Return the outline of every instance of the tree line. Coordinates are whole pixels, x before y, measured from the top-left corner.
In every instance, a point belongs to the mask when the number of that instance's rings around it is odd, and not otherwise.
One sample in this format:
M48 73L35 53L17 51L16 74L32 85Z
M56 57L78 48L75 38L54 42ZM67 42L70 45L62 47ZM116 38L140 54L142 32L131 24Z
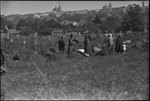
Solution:
M73 31L82 32L86 30L92 31L97 33L98 32L105 32L106 30L110 32L117 32L121 31L125 32L130 30L133 31L144 31L144 29L149 27L149 7L144 8L144 9L137 4L131 4L124 8L114 8L110 10L99 10L99 12L89 12L86 14L67 14L65 13L60 16L61 17L56 17L56 15L52 14L51 13L48 17L53 19L42 18L44 19L29 17L24 19L22 18L16 23L12 22L14 21L7 20L3 21L10 29L12 28L16 28L16 29L21 31L23 35L27 35L37 32L42 35L51 35L51 32L56 29L63 29L65 33L65 31ZM75 21L82 24L76 26L72 25L74 24L64 25L59 22L66 20ZM3 20L2 17L1 20Z

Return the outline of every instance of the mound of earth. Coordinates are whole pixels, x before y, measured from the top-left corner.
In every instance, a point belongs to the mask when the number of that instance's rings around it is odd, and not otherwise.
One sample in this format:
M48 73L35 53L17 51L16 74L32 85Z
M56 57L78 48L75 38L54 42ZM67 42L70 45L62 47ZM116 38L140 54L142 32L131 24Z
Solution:
M104 56L108 55L108 51L106 46L103 46L101 51L99 51L94 55L97 56Z
M65 56L68 58L73 58L84 57L84 55L77 52L73 52L72 54Z

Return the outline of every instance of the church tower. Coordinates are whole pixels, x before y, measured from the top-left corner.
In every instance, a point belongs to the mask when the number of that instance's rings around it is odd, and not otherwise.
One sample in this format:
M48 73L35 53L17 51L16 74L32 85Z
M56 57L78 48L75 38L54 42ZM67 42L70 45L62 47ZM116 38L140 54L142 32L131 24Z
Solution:
M109 9L113 8L112 7L112 3L110 1L109 5Z
M58 12L62 11L61 10L60 2L59 0Z
M144 7L144 1L142 1L142 7Z

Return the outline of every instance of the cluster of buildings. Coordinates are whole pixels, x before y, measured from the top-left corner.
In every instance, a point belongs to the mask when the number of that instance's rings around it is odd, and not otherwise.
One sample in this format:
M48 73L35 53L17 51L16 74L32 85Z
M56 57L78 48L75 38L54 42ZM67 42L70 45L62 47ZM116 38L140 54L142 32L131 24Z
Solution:
M111 1L108 5L106 4L104 5L102 9L107 9L111 10L112 8L112 4Z

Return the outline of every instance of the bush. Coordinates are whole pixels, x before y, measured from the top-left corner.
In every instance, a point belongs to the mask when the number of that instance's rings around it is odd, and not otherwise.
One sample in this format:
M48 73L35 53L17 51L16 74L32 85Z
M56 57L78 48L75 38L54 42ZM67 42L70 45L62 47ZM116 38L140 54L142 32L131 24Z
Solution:
M48 28L44 29L38 32L40 36L41 35L51 35L52 29L53 28Z

